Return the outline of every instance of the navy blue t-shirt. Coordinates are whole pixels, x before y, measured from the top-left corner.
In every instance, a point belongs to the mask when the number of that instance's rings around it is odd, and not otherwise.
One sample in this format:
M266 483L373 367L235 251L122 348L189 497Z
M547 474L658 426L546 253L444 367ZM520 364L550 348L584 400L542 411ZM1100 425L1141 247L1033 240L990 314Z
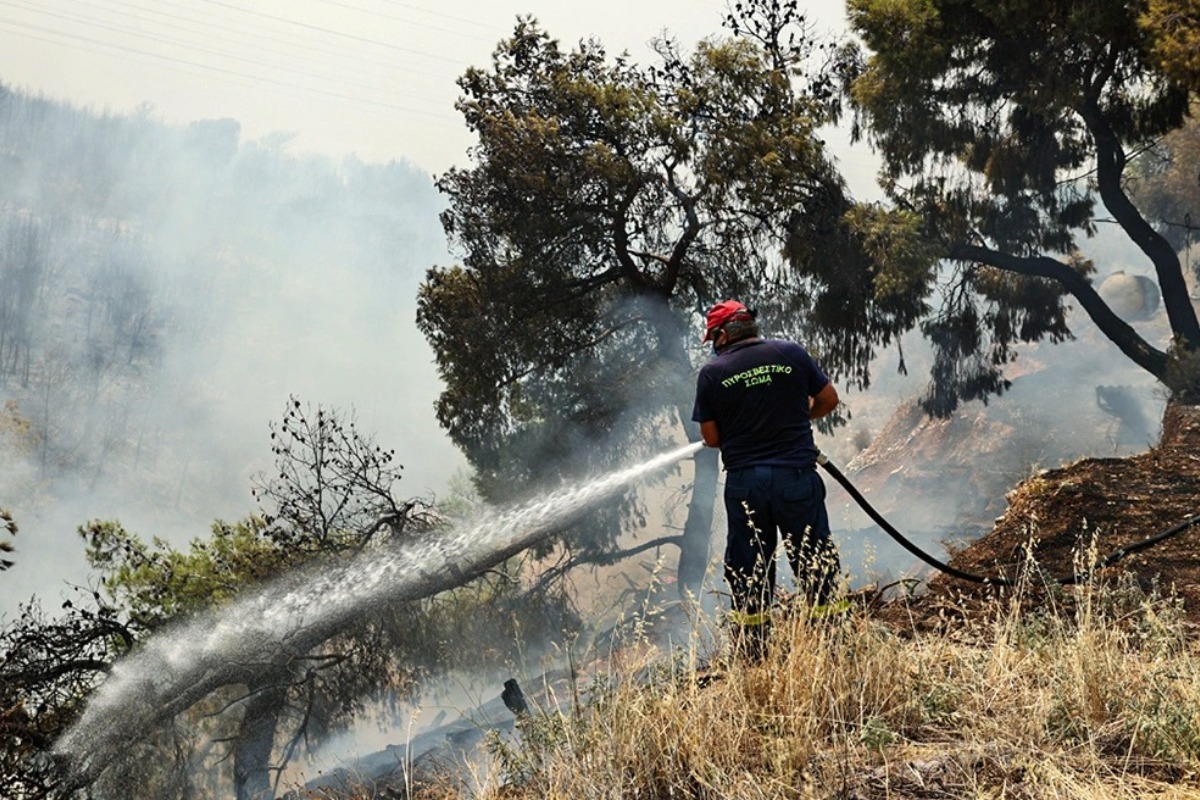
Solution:
M695 405L692 417L695 422L715 421L719 432L722 460L726 470L758 465L808 467L815 465L818 450L814 445L808 399L820 392L830 380L804 348L787 340L756 340L734 343L701 369L698 379Z

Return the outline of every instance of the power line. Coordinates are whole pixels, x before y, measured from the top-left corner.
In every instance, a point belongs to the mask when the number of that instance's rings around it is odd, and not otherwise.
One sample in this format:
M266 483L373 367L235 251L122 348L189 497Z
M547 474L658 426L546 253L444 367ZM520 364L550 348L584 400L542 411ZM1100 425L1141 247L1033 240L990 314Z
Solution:
M335 0L315 0L325 4L356 11L360 13L409 25L425 28L436 31L465 37L481 41L493 41L486 37L451 29L434 26L364 8ZM450 17L461 22L470 22L467 20L460 20ZM490 29L491 26L484 26Z
M479 27L494 31L494 26L471 19L429 9L407 3L388 0L388 5L393 5L443 18L454 21Z
M230 59L283 72L295 74L308 78L314 78L332 83L339 83L373 91L378 89L377 85L331 77L309 70L290 67L244 55L204 47L185 40L171 39L133 29L114 26L89 18L57 13L21 3L13 3L9 4L28 9L38 14L80 23L89 27L112 31L124 35L145 39L162 44L174 45L198 52ZM403 92L389 92L399 96L432 102L430 98L419 97Z
M401 52L409 53L441 61L458 64L457 60L448 57L404 47L390 43L359 36L274 15L248 9L241 8L235 5L214 0L201 0L201 2L264 18L294 26L321 32L334 36L381 47Z
M120 9L129 9L134 13L118 11L144 22L137 14L151 14L158 17L164 17L170 22L156 23L183 33L191 33L211 38L218 38L237 46L245 46L245 41L213 34L211 30L253 38L255 46L265 41L281 45L290 52L276 52L280 55L294 57L292 50L308 51L346 60L346 51L320 47L311 39L305 41L271 36L259 26L252 30L219 24L207 19L180 14L178 10L167 12L119 0L102 0L106 5ZM352 53L355 63L363 62L391 69L395 68L395 63L375 58L371 53L359 50ZM440 79L444 76L409 68L406 72ZM180 21L193 23L202 26L205 30L179 25ZM69 0L81 5L91 6L96 0Z
M114 54L93 47L49 38L24 31L14 31L10 28L3 28L4 20L0 18L0 30L6 30L26 38L48 43L55 46L83 52L110 56ZM201 77L201 73L172 63L160 65L165 69L171 70L194 77ZM217 79L232 84L249 88L258 88L249 80L239 80L230 76L218 75ZM105 43L99 43L106 47L112 47L112 45ZM65 35L57 31L51 31L56 35Z
M457 121L454 117L400 105L332 92L308 86L300 86L259 76L225 69L216 66L163 55L124 45L119 45L76 34L70 34L17 20L0 17L0 22L28 31L32 30L42 33L97 45L115 50L144 56L171 63L195 67L206 71L281 87L349 102L413 114L434 119ZM30 37L64 46L72 45L53 39L47 39L41 36Z

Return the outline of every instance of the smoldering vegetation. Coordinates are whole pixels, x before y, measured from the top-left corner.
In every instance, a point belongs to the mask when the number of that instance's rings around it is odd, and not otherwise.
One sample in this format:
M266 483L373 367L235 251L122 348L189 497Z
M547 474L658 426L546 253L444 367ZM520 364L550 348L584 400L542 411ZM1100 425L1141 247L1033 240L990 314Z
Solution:
M412 322L415 288L425 268L445 254L437 218L439 201L429 176L405 163L376 164L291 154L285 132L246 142L236 120L204 120L181 126L162 123L148 107L130 116L82 109L0 85L0 506L9 508L21 525L18 568L7 575L0 596L6 604L84 577L75 527L91 517L118 517L131 528L176 541L202 534L214 517L238 517L252 508L249 477L270 462L267 426L291 395L358 411L364 425L398 448L412 495L430 494L442 486L459 462L432 419L436 382L429 350Z

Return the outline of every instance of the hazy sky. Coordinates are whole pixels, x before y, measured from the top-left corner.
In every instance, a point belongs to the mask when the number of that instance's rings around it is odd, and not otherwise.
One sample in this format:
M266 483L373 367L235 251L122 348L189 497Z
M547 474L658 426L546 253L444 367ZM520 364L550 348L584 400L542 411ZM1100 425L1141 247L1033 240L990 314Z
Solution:
M469 65L486 65L496 42L510 33L517 14L533 14L553 36L568 44L595 35L613 52L627 50L640 61L652 58L647 43L667 30L686 46L718 31L727 0L609 0L587 3L565 0L237 0L0 0L0 82L95 108L127 113L144 103L167 122L227 117L239 120L248 139L276 131L295 132L294 149L337 156L353 153L370 162L405 158L433 174L462 161L471 140L452 104L459 93L455 81ZM852 150L837 142L843 168L859 196L868 195L875 164L863 145ZM842 0L809 3L815 30L833 32L845 26Z

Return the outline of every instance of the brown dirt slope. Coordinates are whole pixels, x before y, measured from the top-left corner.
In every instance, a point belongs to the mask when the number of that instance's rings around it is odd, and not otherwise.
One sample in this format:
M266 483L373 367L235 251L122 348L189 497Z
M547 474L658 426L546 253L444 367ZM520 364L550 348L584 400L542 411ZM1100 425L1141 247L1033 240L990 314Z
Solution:
M1089 458L1026 480L1008 494L1008 508L991 532L951 558L950 565L972 574L1016 576L1029 562L1030 553L1040 570L1050 575L1072 575L1080 566L1200 515L1200 407L1172 405L1166 409L1160 443L1148 452L1127 458ZM1194 524L1178 535L1126 557L1102 572L1108 579L1122 571L1133 574L1144 589L1156 586L1179 597L1190 620L1200 623L1200 524ZM928 584L928 591L916 602L907 604L904 617L930 623L947 617L947 610L966 616L1007 591L937 574ZM1044 582L1034 580L1025 600L1034 605L1045 596Z

